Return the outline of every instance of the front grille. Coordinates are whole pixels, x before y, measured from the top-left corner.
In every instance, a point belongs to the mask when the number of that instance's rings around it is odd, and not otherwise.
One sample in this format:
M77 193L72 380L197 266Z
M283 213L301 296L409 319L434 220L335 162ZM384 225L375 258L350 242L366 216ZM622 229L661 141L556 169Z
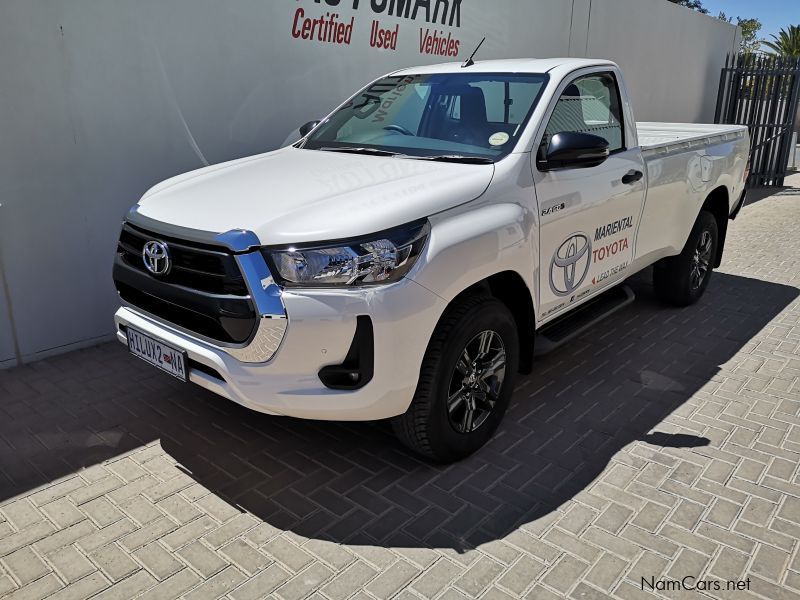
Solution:
M255 310L245 282L234 256L222 248L180 240L125 224L119 240L113 274L116 287L122 300L168 322L216 341L227 343L245 343L251 338L257 322ZM153 275L146 269L142 255L143 245L153 239L168 244L172 266L170 272L164 276Z
M150 232L125 224L118 243L118 253L128 265L144 273L150 274L145 267L142 256L143 246L147 241L160 240L168 243L172 262L171 273L158 279L164 282L187 287L214 294L226 294L246 296L248 292L234 257L220 248L192 244Z

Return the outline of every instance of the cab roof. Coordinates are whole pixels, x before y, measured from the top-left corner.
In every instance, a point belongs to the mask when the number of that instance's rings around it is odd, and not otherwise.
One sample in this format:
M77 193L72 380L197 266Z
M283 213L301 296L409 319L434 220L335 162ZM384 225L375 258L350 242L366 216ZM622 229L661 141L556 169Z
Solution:
M407 68L391 73L396 76L419 74L472 73L546 73L558 68L569 71L587 67L600 66L616 66L612 61L597 59L569 58L549 58L545 59L519 58L517 59L507 59L476 61L474 65L462 69L463 62L453 62Z

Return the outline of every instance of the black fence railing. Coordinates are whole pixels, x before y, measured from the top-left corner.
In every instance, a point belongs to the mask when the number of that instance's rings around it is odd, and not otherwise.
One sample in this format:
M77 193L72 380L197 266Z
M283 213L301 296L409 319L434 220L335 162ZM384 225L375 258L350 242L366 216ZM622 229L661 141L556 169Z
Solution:
M726 59L726 65L722 70L715 119L715 123L723 123L747 125L750 131L751 141L750 175L747 183L749 187L779 186L783 184L792 147L792 137L800 96L800 58L750 54L740 54Z

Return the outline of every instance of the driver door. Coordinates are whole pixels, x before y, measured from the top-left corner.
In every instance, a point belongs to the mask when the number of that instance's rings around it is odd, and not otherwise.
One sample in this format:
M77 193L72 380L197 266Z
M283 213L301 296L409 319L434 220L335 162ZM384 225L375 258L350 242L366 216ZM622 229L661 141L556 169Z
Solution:
M628 140L636 140L636 135L627 135L619 86L613 71L604 71L578 75L563 83L551 111L534 164L535 186L540 220L539 321L549 320L625 278L634 256L635 244L644 199L645 185L643 160L638 147L629 148ZM602 164L595 167L548 170L542 160L551 135L568 131L587 133L602 137L609 143L610 157Z

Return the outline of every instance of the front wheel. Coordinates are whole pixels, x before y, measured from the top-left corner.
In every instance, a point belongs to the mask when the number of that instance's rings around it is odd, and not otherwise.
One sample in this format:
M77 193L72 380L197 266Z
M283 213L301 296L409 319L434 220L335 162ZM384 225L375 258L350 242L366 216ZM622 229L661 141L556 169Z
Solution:
M519 341L515 320L504 304L488 295L465 298L448 309L435 330L425 355L416 392L408 411L393 420L394 430L402 442L417 453L438 462L452 462L472 454L490 439L500 423L509 403L513 385L513 378L518 369L519 357Z
M653 281L656 295L663 301L676 306L685 307L698 301L707 287L711 277L718 246L718 226L715 218L709 211L701 211L681 254L664 259L655 265L653 272Z

